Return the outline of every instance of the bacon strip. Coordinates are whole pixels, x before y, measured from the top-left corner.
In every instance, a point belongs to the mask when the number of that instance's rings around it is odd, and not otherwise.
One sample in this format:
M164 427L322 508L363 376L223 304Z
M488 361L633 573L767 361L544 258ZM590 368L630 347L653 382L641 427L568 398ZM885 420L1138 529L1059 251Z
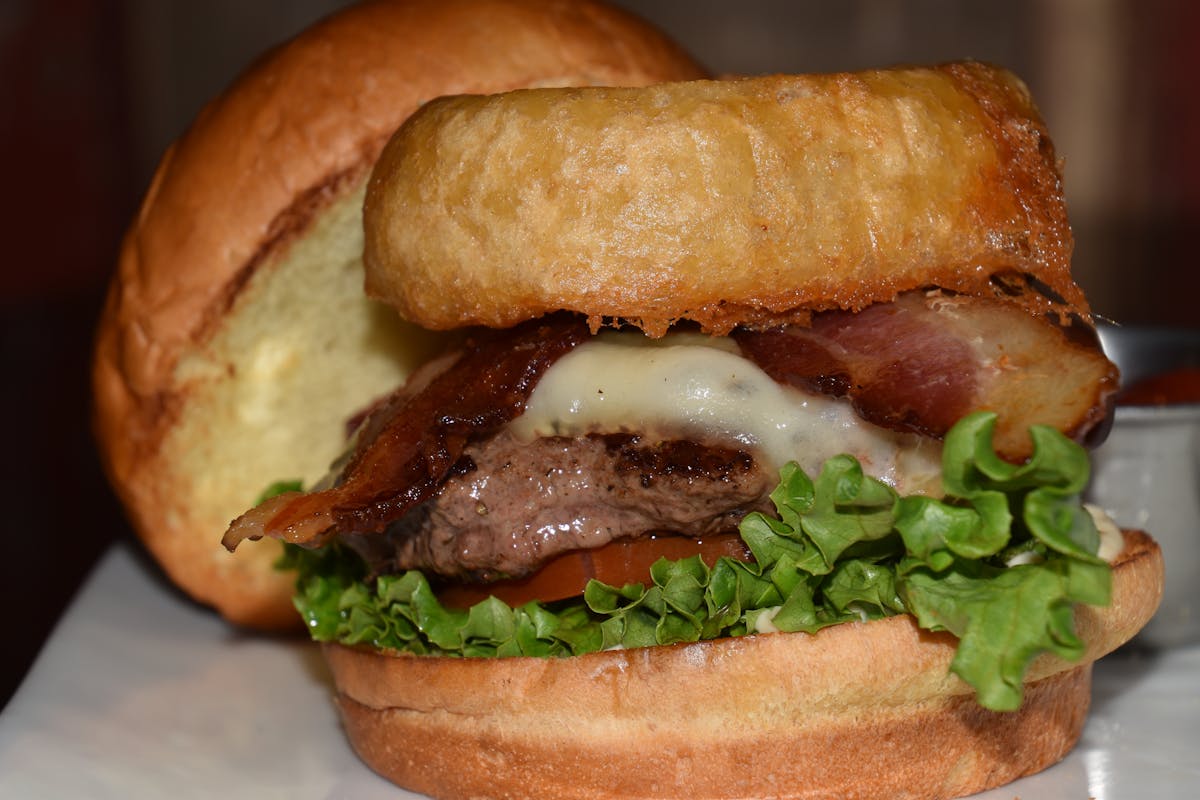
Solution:
M1105 417L1117 384L1117 372L1094 341L1078 341L1078 332L1030 314L1003 300L953 296L934 292L904 294L892 303L873 305L857 313L837 311L814 315L811 327L790 326L764 331L738 331L733 334L746 355L779 382L828 395L848 398L863 419L893 429L941 438L962 415L987 408L998 413L995 446L1002 456L1018 461L1030 455L1029 425L1045 424L1082 439Z
M546 369L556 360L590 335L582 320L563 316L530 322L507 331L469 341L458 359L420 389L396 392L368 421L359 447L344 470L341 483L330 489L304 494L289 492L254 508L234 522L222 541L231 551L241 540L266 536L317 547L338 531L379 532L419 503L433 496L453 471L469 441L493 433L524 411L527 398Z

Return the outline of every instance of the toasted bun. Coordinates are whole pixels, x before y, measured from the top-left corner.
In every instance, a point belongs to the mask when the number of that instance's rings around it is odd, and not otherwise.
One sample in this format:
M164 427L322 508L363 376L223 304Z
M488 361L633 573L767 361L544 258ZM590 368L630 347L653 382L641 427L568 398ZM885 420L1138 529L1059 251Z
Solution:
M493 97L442 98L416 113L387 145L370 183L365 210L367 293L396 306L407 319L436 330L475 323L500 327L562 308L586 314L595 326L617 317L657 335L673 322L687 318L718 334L737 324L780 322L819 308L858 309L910 289L933 286L975 294L993 292L992 276L1031 276L1076 310L1087 310L1084 297L1068 273L1072 241L1053 147L1024 84L1007 72L975 62L937 67L683 83L639 89L534 90Z
M663 35L622 12L594 3L563 0L403 0L360 5L330 18L263 58L202 112L188 132L167 152L124 243L99 330L94 369L95 425L106 469L138 532L172 579L194 597L239 623L268 627L298 624L290 604L291 578L271 570L280 549L274 542L243 546L232 556L219 544L224 529L272 481L283 479L317 480L342 448L347 418L399 383L424 351L419 335L363 296L361 206L367 173L388 137L418 106L439 95L567 84L634 85L699 77L702 71Z
M458 659L386 654L334 645L324 647L337 687L339 708L353 746L370 766L401 786L439 798L610 797L637 798L947 798L973 793L1040 770L1064 757L1080 735L1089 703L1091 662L1130 639L1153 614L1162 592L1163 566L1160 548L1143 533L1126 533L1126 547L1113 566L1113 601L1108 608L1079 607L1076 628L1089 647L1078 664L1043 655L1031 665L1022 709L1007 714L979 708L969 687L947 671L957 644L951 635L921 632L908 616L834 626L814 634L771 634L555 659Z

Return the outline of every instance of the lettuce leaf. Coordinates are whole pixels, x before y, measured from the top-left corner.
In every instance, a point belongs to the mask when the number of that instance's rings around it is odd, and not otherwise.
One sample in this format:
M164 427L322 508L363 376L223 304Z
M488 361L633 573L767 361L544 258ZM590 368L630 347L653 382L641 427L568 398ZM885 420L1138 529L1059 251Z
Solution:
M592 580L581 598L549 604L533 602L514 608L492 597L466 610L442 607L425 576L416 571L370 579L355 552L336 542L312 551L288 545L280 566L297 571L296 605L314 639L451 657L568 656L605 649L653 646L770 631L815 632L829 625L910 613L922 628L949 631L960 640L951 669L976 689L978 702L994 710L1012 710L1021 704L1023 676L1031 660L1043 651L1076 660L1084 650L1073 628L1074 603L1107 604L1110 592L1108 565L1096 556L1100 538L1078 499L1089 475L1086 452L1052 428L1032 428L1034 454L1021 466L1004 462L991 447L995 415L982 412L965 417L948 434L943 451L944 497L898 496L887 484L865 475L856 459L844 454L827 461L814 481L794 463L784 466L772 498L776 515L749 514L738 529L755 559L750 563L723 557L710 567L697 557L654 563L645 582L616 587ZM1019 567L1006 563L1017 552L1023 555Z

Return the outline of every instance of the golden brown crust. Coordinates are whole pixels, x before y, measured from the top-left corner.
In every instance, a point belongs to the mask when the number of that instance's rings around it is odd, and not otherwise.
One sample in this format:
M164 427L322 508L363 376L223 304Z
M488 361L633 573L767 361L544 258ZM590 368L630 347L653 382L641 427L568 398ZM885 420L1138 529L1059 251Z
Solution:
M385 776L407 788L435 798L631 798L767 798L817 800L883 800L960 797L1043 769L1063 758L1080 735L1090 699L1091 664L1050 677L1028 687L1028 705L1011 715L985 711L967 697L958 696L931 710L917 709L898 714L867 712L865 718L845 721L819 719L785 734L731 730L705 737L672 720L632 733L618 729L584 743L552 731L533 738L512 736L470 719L437 717L394 709L380 712L340 695L338 705L345 727L365 762L389 764Z
M978 708L968 687L947 671L956 645L949 635L920 632L908 616L828 628L816 634L771 634L685 645L599 653L569 659L454 659L382 654L334 645L324 647L339 693L338 703L352 745L372 768L399 784L438 798L619 797L942 798L969 794L1042 769L1068 753L1080 734L1089 700L1091 663L1129 639L1153 614L1162 590L1162 555L1157 545L1142 533L1126 533L1126 547L1113 568L1114 601L1107 609L1080 608L1076 624L1089 649L1076 665L1045 655L1031 664L1023 709L1007 715Z
M719 334L736 324L777 322L812 308L859 309L907 290L934 285L970 293L990 292L993 274L1030 274L1079 310L1087 303L1068 274L1072 241L1053 146L1023 83L1005 71L975 62L935 67L663 85L633 91L604 89L517 92L501 97L444 98L416 113L386 147L371 179L365 212L368 291L422 326L441 330L475 323L503 327L562 308L583 313L597 324L615 317L634 322L656 336L675 320L690 319Z
M98 332L94 373L95 425L105 466L140 535L177 584L237 622L267 626L294 624L288 579L269 569L278 549L248 547L229 557L220 547L221 532L267 482L294 474L258 474L251 464L236 465L237 475L225 475L221 454L198 455L226 437L248 438L263 431L241 425L249 415L237 396L243 385L222 394L221 382L245 381L252 366L238 359L247 346L229 331L232 317L249 319L268 301L304 317L306 305L329 303L327 278L360 294L361 267L353 250L361 225L357 204L370 166L389 135L420 104L445 93L502 91L527 86L601 83L625 85L699 77L700 68L660 34L622 12L595 3L560 0L404 0L368 3L337 14L262 58L225 93L206 107L188 132L166 153L134 223L127 234ZM316 275L307 298L291 299L272 277L291 275L296 253L319 220L334 217L323 236L346 251L344 269L303 266L306 279ZM344 297L348 326L366 339L326 358L331 363L380 359L376 330L391 324L365 319L378 313L366 303ZM374 398L364 393L319 404L326 416L302 422L329 426L331 417ZM257 444L285 464L283 452L297 443L266 435ZM360 392L370 392L400 368L381 366ZM251 409L263 419L293 413L268 402ZM328 463L336 454L326 442L304 458ZM296 378L294 389L331 379L314 371L307 383ZM263 313L282 321L280 308ZM334 311L323 323L344 321ZM224 415L206 416L219 404Z

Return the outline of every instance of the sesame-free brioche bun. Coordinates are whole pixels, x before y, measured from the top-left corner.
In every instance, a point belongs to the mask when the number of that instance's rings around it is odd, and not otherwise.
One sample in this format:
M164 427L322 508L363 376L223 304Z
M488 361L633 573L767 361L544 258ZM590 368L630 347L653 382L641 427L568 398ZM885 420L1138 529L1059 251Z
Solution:
M94 366L95 426L104 465L140 537L171 578L190 595L237 623L268 628L299 624L290 602L292 577L271 569L280 547L274 542L248 543L231 555L220 545L223 531L273 480L318 480L344 444L346 420L398 384L429 348L421 334L363 296L361 205L368 172L388 137L420 105L442 94L502 92L523 87L580 84L633 85L701 77L702 69L662 34L627 14L596 2L563 0L398 0L363 4L338 13L263 57L206 108L165 155L124 242L98 332Z
M856 310L914 289L934 286L970 294L997 293L996 279L1041 287L1024 297L1036 306L1049 294L1068 311L1087 313L1086 300L1070 276L1071 237L1058 162L1050 139L1024 83L1006 70L972 61L937 66L665 84L647 88L534 89L493 97L444 97L416 112L385 147L370 182L365 206L367 291L425 328L446 329L474 323L501 327L563 309L588 316L594 327L617 319L660 336L675 321L689 320L722 335L736 325L802 320L811 311L834 308Z
M958 640L920 630L909 615L829 627L815 634L781 633L557 658L451 659L324 645L337 687L340 713L353 747L373 769L404 787L444 800L459 798L752 798L887 800L960 797L1011 781L1058 762L1078 740L1090 705L1091 663L1132 637L1154 613L1162 593L1163 561L1158 544L1140 532L1125 532L1125 548L1113 564L1113 602L1107 607L1077 607L1076 628L1088 649L1078 663L1042 655L1029 667L1023 706L1015 712L991 712L977 705L972 689L948 671Z

